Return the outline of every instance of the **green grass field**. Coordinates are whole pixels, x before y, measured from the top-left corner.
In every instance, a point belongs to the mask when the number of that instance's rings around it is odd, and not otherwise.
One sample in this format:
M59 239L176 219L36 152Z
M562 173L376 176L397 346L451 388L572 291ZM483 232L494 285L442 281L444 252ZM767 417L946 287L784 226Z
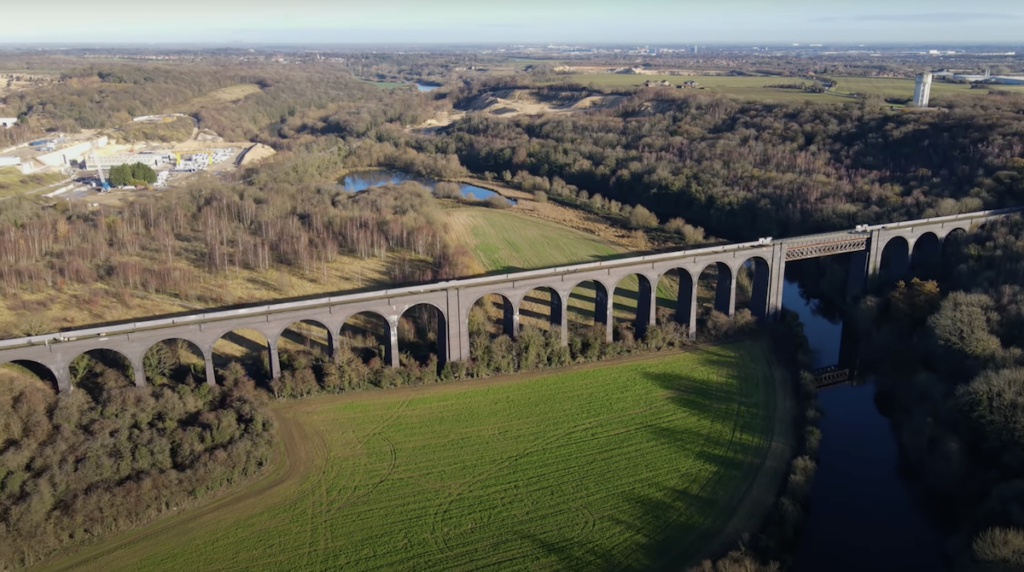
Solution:
M473 252L484 271L543 268L592 261L623 252L621 248L592 235L555 223L507 211L472 208L448 210L449 227L459 244L464 244ZM627 277L617 286L608 284L609 288L614 288L614 319L621 322L633 322L638 302L639 280L635 275ZM522 324L547 329L550 315L550 293L534 290L520 306ZM595 289L590 283L575 288L569 300L569 319L587 324L594 319ZM660 306L674 310L678 291L678 279L666 276L656 285ZM700 304L713 306L714 282L702 281L698 294ZM498 300L481 301L494 321L500 320L500 308L494 305ZM740 293L739 299L742 304L745 297ZM495 325L495 334L501 330Z
M459 244L463 244L473 252L484 271L533 269L588 262L620 253L623 249L598 237L552 222L512 212L479 208L447 210L450 229Z
M121 139L129 142L142 141L180 142L189 140L194 130L194 123L191 117L176 117L172 121L156 123L144 122L132 122L121 127Z
M448 212L450 229L457 234L460 243L471 249L484 271L510 270L523 270L589 262L623 252L621 248L592 235L555 223L511 212L482 209L453 209ZM521 307L523 324L547 329L550 312L550 295L545 292L533 292ZM592 320L594 308L594 287L583 286L576 288L569 302L571 319ZM635 314L638 281L634 276L623 281L621 294L616 297L616 316L624 321ZM499 310L493 306L494 300L483 302L496 320Z
M265 570L575 570L645 569L657 563L686 564L700 557L742 510L750 487L762 487L763 478L753 482L763 463L777 464L767 454L776 428L774 370L760 344L748 343L525 377L293 401L275 409L289 464L253 487L149 527L92 547L41 569L94 571Z
M796 90L765 88L765 85L785 83L801 83L798 79L771 77L696 76L609 74L575 74L568 76L571 81L584 85L593 85L600 89L611 89L641 86L645 81L668 81L674 86L689 80L697 81L704 88L704 92L718 92L742 98L773 102L801 101L806 100L838 103L850 99L828 94L810 94ZM697 90L687 89L688 93ZM811 81L803 80L809 85ZM911 80L911 91L914 84Z
M765 88L766 85L794 83L804 83L810 85L811 81L805 79L770 76L747 77L743 76L685 76L614 74L602 74L574 74L567 77L572 81L584 85L593 85L598 88L609 89L640 86L647 80L660 82L665 79L676 86L690 79L696 81L708 91L718 92L746 99L773 102L808 101L826 103L841 103L855 101L841 94L855 93L885 97L913 97L914 80L899 78L874 78L840 77L835 78L838 83L835 94L816 94L787 89ZM935 82L932 89L932 97L951 96L986 96L989 89L971 89L969 85L964 85ZM1024 86L992 86L992 89L1015 92L1024 94Z

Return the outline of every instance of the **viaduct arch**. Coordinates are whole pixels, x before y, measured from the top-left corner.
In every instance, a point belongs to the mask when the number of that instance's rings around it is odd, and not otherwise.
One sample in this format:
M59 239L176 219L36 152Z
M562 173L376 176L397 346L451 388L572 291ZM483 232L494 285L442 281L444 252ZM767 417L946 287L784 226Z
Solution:
M342 294L307 300L275 303L239 309L203 312L175 317L149 319L0 341L0 364L15 361L33 361L52 370L61 392L72 391L69 366L75 357L90 350L105 349L120 351L132 366L136 385L146 384L142 358L152 345L175 337L191 342L202 351L208 383L214 384L213 345L224 335L241 327L256 330L266 338L272 377L280 376L278 338L293 322L316 321L328 330L330 351L336 350L342 328L348 319L363 312L382 316L387 325L387 362L399 366L398 322L414 306L426 304L438 309L437 346L441 363L469 359L468 314L474 303L487 294L499 294L509 301L503 309L513 337L517 334L523 297L535 289L546 289L557 295L562 344L568 343L568 303L573 289L586 281L601 285L595 298L595 320L604 323L607 340L612 340L615 286L630 274L642 276L636 323L645 327L656 322L657 286L663 275L674 270L680 275L675 319L686 323L691 337L696 333L698 279L703 270L714 265L721 275L715 291L715 307L730 316L736 311L736 275L748 261L753 261L754 273L750 306L755 315L773 320L781 311L785 264L796 260L851 253L850 295L860 295L870 279L879 275L886 246L893 240L905 242L908 255L916 254L915 245L929 233L942 244L950 234L963 232L1020 210L1006 209L872 226L860 226L853 230L775 240L767 238L752 242L684 250L545 269L354 294Z

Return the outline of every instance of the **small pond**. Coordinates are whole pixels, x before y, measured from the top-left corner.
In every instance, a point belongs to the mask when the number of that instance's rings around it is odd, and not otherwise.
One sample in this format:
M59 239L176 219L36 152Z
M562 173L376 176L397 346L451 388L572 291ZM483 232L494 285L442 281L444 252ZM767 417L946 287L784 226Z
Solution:
M341 182L341 186L348 192L359 192L369 188L392 184L397 184L407 181L413 181L421 184L431 189L435 187L438 181L429 178L418 176L395 170L374 170L355 172L345 176ZM493 196L500 196L498 193L469 184L459 183L460 189L464 197L470 199L485 200ZM505 199L511 204L516 204L513 199Z
M437 89L442 86L436 85L432 85L426 84L416 83L416 86L419 92L430 92Z

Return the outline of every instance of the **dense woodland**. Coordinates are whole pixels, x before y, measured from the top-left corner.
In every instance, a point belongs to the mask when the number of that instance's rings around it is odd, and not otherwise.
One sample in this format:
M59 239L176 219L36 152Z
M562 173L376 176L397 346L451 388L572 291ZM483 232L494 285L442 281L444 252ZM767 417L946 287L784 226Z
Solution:
M992 224L969 236L948 252L949 270L936 281L902 283L886 297L864 299L858 313L867 367L879 372L879 407L893 420L904 464L914 480L927 494L939 522L954 535L947 552L955 569L987 571L1019 570L1024 564L1024 456L1021 447L1024 437L1024 219L1017 217L1010 221Z
M299 113L331 107L358 115L369 109L381 112L384 122L403 121L407 124L417 120L417 114L433 105L429 100L401 90L392 93L356 79L344 68L327 64L308 63L301 66L284 66L258 62L246 63L213 60L201 63L136 64L118 63L70 66L66 61L58 81L37 89L12 93L3 99L5 113L21 117L26 136L48 129L74 133L82 129L111 129L130 124L132 117L160 113L183 112L191 114L197 119L200 128L212 130L230 141L263 140L270 143L277 138L276 128ZM258 90L237 101L225 101L214 93L240 84L257 86Z
M613 107L580 114L505 118L473 113L447 130L443 138L417 141L420 148L456 152L469 170L499 174L523 171L552 180L556 177L589 193L631 205L642 204L664 219L680 217L719 236L734 240L798 234L893 220L965 212L1024 202L1024 99L995 97L980 103L963 100L939 101L950 111L930 113L892 113L861 103L835 106L746 103L719 96L683 93L670 89L646 89L629 96ZM508 88L508 83L481 83L461 96Z
M168 382L141 390L132 385L116 355L94 352L77 361L74 368L80 390L59 398L48 388L17 381L0 372L5 388L0 393L0 569L15 569L35 563L63 547L144 524L159 516L185 508L207 495L259 475L269 463L273 442L272 421L262 409L266 398L240 370L230 368L223 387L213 388L196 382L189 373L181 377L181 383ZM177 361L176 347L165 350L172 361Z

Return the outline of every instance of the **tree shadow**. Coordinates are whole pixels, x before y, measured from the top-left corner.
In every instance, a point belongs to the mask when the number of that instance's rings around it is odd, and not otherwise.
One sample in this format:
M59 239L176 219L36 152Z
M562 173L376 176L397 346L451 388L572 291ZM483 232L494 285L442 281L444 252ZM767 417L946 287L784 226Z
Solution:
M638 531L640 539L634 546L610 544L595 546L575 538L543 536L527 529L514 532L543 559L532 569L605 572L618 571L677 571L699 563L699 559L712 556L708 551L721 549L720 544L730 545L736 541L721 536L740 506L747 499L722 494L733 478L737 466L755 462L760 449L756 441L734 439L732 432L706 432L701 429L705 423L684 427L670 426L656 421L643 428L651 437L694 459L696 463L718 467L718 471L708 475L707 480L689 486L682 471L675 484L644 494L626 493L631 510L605 518L618 529ZM676 407L708 420L727 419L743 425L745 417L737 417L737 403L753 397L741 391L685 371L670 373L644 373L643 378L665 392L665 398ZM741 375L743 371L741 359L716 348L709 348L705 367Z

